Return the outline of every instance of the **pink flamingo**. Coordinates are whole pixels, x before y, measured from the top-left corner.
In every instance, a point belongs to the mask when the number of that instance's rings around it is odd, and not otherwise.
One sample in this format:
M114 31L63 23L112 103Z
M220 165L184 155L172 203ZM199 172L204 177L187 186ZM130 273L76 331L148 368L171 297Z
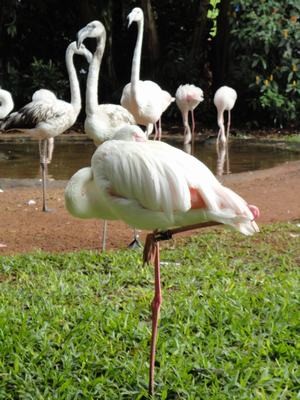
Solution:
M73 216L83 218L98 218L122 220L132 227L154 231L147 238L144 251L144 262L155 261L155 292L152 304L152 333L149 375L149 393L154 394L154 366L159 313L162 300L160 280L159 240L169 239L173 233L215 224L223 224L228 225L246 235L251 235L259 231L255 220L259 215L258 208L249 204L236 193L222 185L204 164L192 156L163 142L147 140L144 133L139 127L133 125L123 129L122 135L115 138L123 140L110 140L98 147L91 159L91 167L81 169L70 179L65 190L65 203L68 210Z
M219 129L217 140L217 144L220 140L223 145L228 141L229 137L229 133L231 121L231 111L233 108L237 99L237 95L236 91L232 88L227 86L222 86L215 92L214 99L214 103L217 109L217 118ZM228 112L227 129L225 136L224 117L224 112L226 111Z
M180 85L177 90L175 96L177 105L181 112L183 121L184 129L184 145L194 142L195 123L194 118L194 109L204 100L203 93L202 89L191 84L187 84L183 85ZM189 112L191 113L192 123L192 131L189 124L188 117Z

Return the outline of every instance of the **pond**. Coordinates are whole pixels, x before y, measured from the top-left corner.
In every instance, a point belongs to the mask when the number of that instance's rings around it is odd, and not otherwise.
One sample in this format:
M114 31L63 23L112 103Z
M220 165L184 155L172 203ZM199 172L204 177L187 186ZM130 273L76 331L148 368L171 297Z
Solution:
M255 170L269 168L286 161L300 160L300 152L295 152L267 143L251 140L237 140L235 139L230 141L228 148L228 154L224 151L217 154L215 140L208 140L204 142L195 144L195 148L194 155L203 162L217 175ZM36 178L40 178L40 172L38 146L37 141L31 140L27 140L22 142L0 142L0 178L21 179L27 178L31 179ZM80 168L90 165L91 157L95 150L94 144L88 140L79 140L73 141L69 138L66 140L56 140L52 161L49 167L49 177L56 180L67 180ZM183 145L169 141L169 143L179 148L183 148Z

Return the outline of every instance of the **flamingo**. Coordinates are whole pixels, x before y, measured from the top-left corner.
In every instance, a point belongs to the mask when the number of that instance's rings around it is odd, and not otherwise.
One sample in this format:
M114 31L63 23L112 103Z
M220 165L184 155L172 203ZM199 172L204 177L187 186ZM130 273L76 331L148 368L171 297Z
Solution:
M78 49L75 40L67 47L65 59L70 83L71 103L59 99L51 92L45 89L35 92L33 96L33 100L18 111L12 113L6 117L1 126L4 130L17 129L27 135L39 139L40 161L42 172L43 206L42 211L48 211L46 203L46 188L47 166L47 154L49 154L48 144L54 143L52 139L71 127L75 122L80 111L81 107L81 99L79 83L73 60L74 53L83 56L90 62L93 55L82 45Z
M222 86L215 92L214 99L214 103L217 109L217 119L219 130L217 139L217 143L221 140L221 144L225 144L229 138L229 133L231 121L231 111L233 108L237 99L237 95L236 91L232 88L227 86ZM225 136L224 117L224 111L228 111L227 131Z
M105 141L110 139L121 129L125 126L135 124L134 118L128 110L120 105L114 104L98 104L98 84L100 67L105 48L106 40L106 31L104 25L99 21L96 20L89 23L77 33L77 45L80 46L86 38L95 38L97 42L96 48L91 62L89 66L86 88L86 107L85 105L86 116L84 126L85 132L94 142L97 147ZM107 223L106 219L103 224L102 239L102 250L106 249ZM134 232L134 238L128 247L140 246L137 232Z
M160 269L158 240L169 238L171 234L191 228L190 224L198 224L199 222L212 221L230 226L246 235L252 235L260 230L254 220L260 215L257 207L250 205L236 193L223 186L206 166L194 157L163 142L146 140L140 127L130 126L128 130L128 136L123 135L123 140L113 140L107 141L97 148L91 159L91 166L80 170L69 180L65 190L65 204L67 209L73 216L83 218L100 218L121 220L134 227L155 231L147 237L144 253L144 261L155 260L155 292L152 304L152 332L149 375L149 393L154 394L154 368L159 311L162 300L160 280Z
M128 16L128 28L133 22L137 22L138 30L137 39L132 62L131 78L131 82L126 85L123 90L120 104L130 111L138 124L146 126L148 136L153 132L153 125L155 128L155 135L154 139L161 139L161 115L175 99L171 94L166 91L161 89L159 85L152 81L148 80L144 81L140 80L140 72L141 56L144 25L144 15L142 9L137 7L132 10Z
M183 121L184 129L184 146L194 141L195 122L194 119L194 109L204 100L203 93L202 89L192 84L187 84L183 85L180 85L177 90L175 96L177 105L181 112ZM192 123L192 131L190 127L188 120L188 115L189 111L191 113Z
M14 103L11 95L10 92L0 88L0 120L4 118L11 112L14 107Z
M94 142L96 146L98 146L105 141L111 139L116 132L125 125L136 123L131 113L125 108L120 105L114 104L98 104L98 87L99 73L105 47L106 39L106 31L104 25L99 21L96 20L89 23L77 33L77 43L79 47L86 38L95 38L97 42L96 49L89 67L86 88L86 105L85 107L86 115L84 127L86 133Z

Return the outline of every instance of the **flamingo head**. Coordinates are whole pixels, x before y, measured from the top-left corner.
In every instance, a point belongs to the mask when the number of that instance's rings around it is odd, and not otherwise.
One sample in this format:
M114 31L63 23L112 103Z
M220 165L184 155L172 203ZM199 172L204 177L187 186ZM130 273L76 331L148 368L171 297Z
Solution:
M85 57L89 64L91 62L92 58L92 53L86 48L84 44L79 44L75 41L73 42L71 42L68 47L67 50L68 53L80 55Z
M128 28L132 23L133 22L137 22L142 21L144 17L143 10L141 8L137 7L135 7L129 14L127 17L128 21Z
M147 136L146 134L139 126L135 125L126 125L118 130L114 135L112 139L115 140L134 141L139 142L143 142L147 141Z
M106 34L106 31L104 25L99 21L95 20L87 24L85 27L78 31L77 36L77 47L79 48L80 46L86 38L100 38L104 36L105 38Z

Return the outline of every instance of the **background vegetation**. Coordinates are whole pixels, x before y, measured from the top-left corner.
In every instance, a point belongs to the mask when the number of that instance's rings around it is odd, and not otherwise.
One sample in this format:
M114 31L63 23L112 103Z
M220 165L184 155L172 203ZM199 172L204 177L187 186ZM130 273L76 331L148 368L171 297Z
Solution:
M132 0L115 1L111 0L47 0L43 1L3 0L0 5L0 86L13 92L17 107L22 105L30 99L34 90L43 87L54 90L58 96L68 99L69 91L63 55L68 44L75 39L76 32L89 21L99 18L105 25L108 32L107 46L101 73L99 102L119 102L122 88L130 79L131 60L136 37L136 27L127 29L126 16L134 6L141 6L145 13L145 30L141 78L153 79L173 94L181 83L193 83L203 88L206 100L197 112L203 125L215 122L215 111L211 101L214 92L220 85L227 84L236 88L239 96L235 118L235 124L239 123L244 127L268 126L293 127L300 123L297 114L300 110L300 31L299 24L300 4L298 0L263 0L256 2L249 0L142 0L138 1ZM166 117L171 120L180 117L175 106L169 109ZM84 87L85 75L81 74L80 78Z

